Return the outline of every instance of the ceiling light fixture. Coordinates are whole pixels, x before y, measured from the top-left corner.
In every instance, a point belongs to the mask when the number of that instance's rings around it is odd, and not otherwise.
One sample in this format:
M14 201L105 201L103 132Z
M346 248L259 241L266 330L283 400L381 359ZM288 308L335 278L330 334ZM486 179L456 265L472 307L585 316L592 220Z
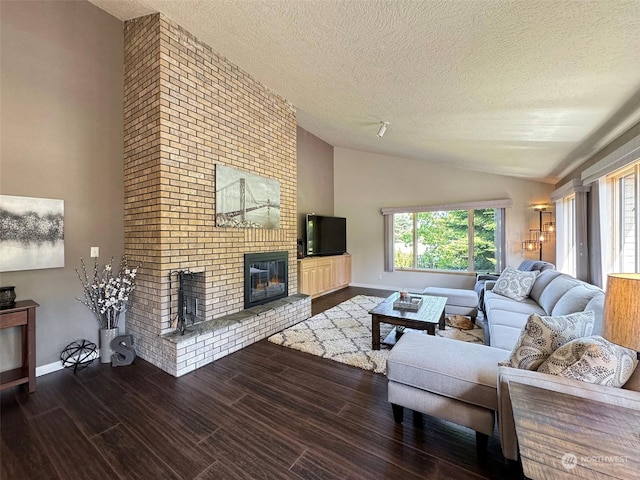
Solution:
M381 138L383 137L389 124L389 122L383 121L382 120L381 125L377 133L377 136Z

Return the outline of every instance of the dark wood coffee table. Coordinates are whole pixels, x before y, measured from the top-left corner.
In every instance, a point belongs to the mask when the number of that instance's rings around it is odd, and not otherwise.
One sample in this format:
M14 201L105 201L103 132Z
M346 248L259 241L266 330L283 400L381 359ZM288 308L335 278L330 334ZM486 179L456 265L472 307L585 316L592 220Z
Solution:
M380 350L380 322L417 330L426 330L428 334L435 335L435 326L438 325L440 330L445 330L445 317L444 313L447 297L439 297L413 294L410 296L419 296L423 298L423 303L418 311L402 310L394 309L393 304L399 297L399 293L394 293L369 312L372 317L372 350Z

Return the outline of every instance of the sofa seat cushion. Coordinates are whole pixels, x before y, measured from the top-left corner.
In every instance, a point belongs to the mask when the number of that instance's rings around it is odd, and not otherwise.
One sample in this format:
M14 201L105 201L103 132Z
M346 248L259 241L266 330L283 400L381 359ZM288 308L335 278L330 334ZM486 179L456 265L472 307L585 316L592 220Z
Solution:
M509 299L500 295L487 290L485 304L488 329L491 346L502 349L511 351L519 336L521 331L531 314L546 315L543 309L531 299L526 299L520 302Z
M493 309L490 324L490 328L499 325L514 328L520 332L523 328L531 314L498 309Z
M530 315L525 313L516 313L505 310L497 310L493 309L491 317L491 321L488 324L488 328L489 338L491 346L511 351L517 342L522 330Z
M510 352L482 345L412 332L406 332L390 352L387 362L387 376L389 380L493 410L497 410L497 400L496 387L498 363L508 358Z
M494 309L522 313L528 315L534 313L541 315L548 315L534 300L528 298L522 301L517 301L513 300L488 290L485 294L485 306L486 312L489 318L491 317L491 313Z
M521 329L499 325L490 326L490 341L492 347L504 350L508 355L512 351L513 347L517 342L521 333Z

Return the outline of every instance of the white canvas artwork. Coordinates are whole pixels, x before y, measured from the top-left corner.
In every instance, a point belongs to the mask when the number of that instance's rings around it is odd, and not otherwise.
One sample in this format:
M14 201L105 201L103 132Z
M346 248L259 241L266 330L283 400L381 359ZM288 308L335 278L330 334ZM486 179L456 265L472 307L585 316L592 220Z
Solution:
M223 227L255 228L280 229L280 181L263 177L221 165L216 165L216 226Z
M64 200L27 197L0 195L0 272L64 267Z

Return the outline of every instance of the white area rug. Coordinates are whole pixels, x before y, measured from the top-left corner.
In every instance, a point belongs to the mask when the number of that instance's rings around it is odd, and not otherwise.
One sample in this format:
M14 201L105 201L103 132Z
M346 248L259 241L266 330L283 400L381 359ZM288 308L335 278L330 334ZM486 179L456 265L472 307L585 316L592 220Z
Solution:
M377 373L385 373L389 348L383 345L380 351L372 351L371 316L368 312L385 299L380 297L359 295L336 306L269 337L270 342ZM484 343L483 329L477 325L473 330L458 330L447 325L445 330L436 329L436 335L449 338L478 343ZM394 326L381 322L381 338L383 341Z

